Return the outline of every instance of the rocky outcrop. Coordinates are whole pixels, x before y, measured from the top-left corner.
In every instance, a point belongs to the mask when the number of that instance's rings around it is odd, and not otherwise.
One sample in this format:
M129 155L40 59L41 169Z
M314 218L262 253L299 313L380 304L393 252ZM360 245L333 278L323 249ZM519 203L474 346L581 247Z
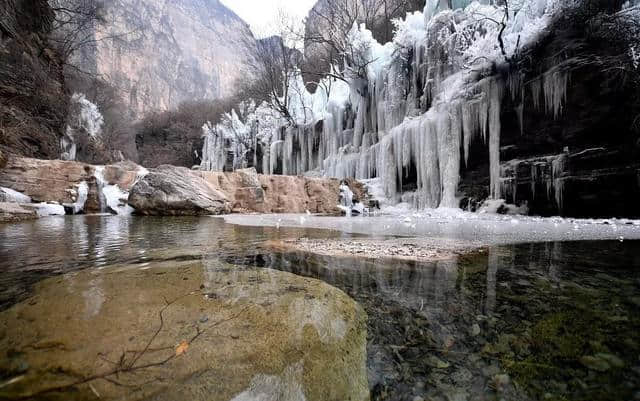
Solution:
M7 199L0 190L0 201L64 204L69 213L126 212L129 204L139 215L214 215L230 213L313 213L331 215L340 215L341 211L339 207L340 180L287 176L259 176L253 168L229 173L207 172L166 165L148 171L133 163L122 163L105 166L97 166L76 162L9 157L5 167L0 169L0 189L6 188L12 201ZM354 180L347 180L356 198L363 199L367 196L363 185ZM19 195L31 200L14 200Z
M151 265L147 270L117 266L101 269L99 273L86 271L37 283L31 298L0 313L0 370L10 378L0 389L1 399L30 398L42 400L122 400L199 400L216 401L265 399L295 401L364 401L369 399L366 368L366 314L358 304L341 291L320 281L272 270L249 270L212 260L198 262L175 262ZM58 391L45 391L60 386ZM51 320L41 316L57 316Z
M0 5L0 150L29 157L56 158L60 155L59 139L63 132L67 105L60 57L51 47L47 39L53 19L53 14L46 0L3 0Z
M11 156L4 168L0 168L0 187L10 188L31 198L33 202L54 202L61 205L70 205L78 202L86 185L86 201L83 205L82 211L86 213L98 212L103 211L104 201L101 189L106 185L116 185L122 190L128 192L135 182L140 171L140 167L134 164L121 164L99 167L83 163L54 160L43 160Z
M234 212L245 213L257 212L262 213L309 213L331 215L340 215L341 209L337 207L339 203L340 181L336 179L302 177L298 176L264 175L258 175L254 168L235 171L234 173L204 172L199 173L204 179L221 190L231 202L231 207ZM354 180L349 180L349 185L360 199L364 197L366 192L363 185Z
M332 215L339 215L341 211L338 206L340 180L287 176L276 176L258 175L253 168L227 173L189 170L185 168L170 166L162 166L152 172L134 186L128 201L138 214L151 215L213 215L229 213L314 213ZM364 194L365 190L362 185L353 180L351 185L356 193Z
M138 214L149 215L218 215L230 212L229 201L226 196L215 187L202 178L199 173L182 167L166 166L160 166L142 179L133 187L129 197L129 204L135 209Z
M140 117L151 112L174 108L183 101L220 98L235 93L239 78L246 78L246 63L255 40L247 24L217 0L182 0L166 2L159 2L152 0L118 0L104 2L106 15L103 24L98 23L90 33L97 39L95 45L84 48L74 61L83 69L104 77L116 88L133 113ZM118 39L103 39L115 35Z
M0 202L0 223L18 222L22 221L38 219L38 215L36 211L25 207L22 205L15 203Z

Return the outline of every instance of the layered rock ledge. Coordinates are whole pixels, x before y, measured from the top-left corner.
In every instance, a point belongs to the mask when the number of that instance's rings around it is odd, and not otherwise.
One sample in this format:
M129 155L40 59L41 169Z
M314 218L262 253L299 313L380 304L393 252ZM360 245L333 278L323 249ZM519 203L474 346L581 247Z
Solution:
M95 166L83 163L54 160L44 160L7 156L0 170L0 191L4 188L17 192L18 197L7 201L17 203L40 203L46 209L54 209L59 214L93 213L106 212L121 214L134 212L143 215L215 215L231 213L309 213L329 215L340 215L343 211L337 206L340 202L340 181L336 179L258 175L255 169L246 169L228 173L201 171L166 165L149 170L131 163L123 163L105 166ZM354 180L348 181L356 199L364 199L366 192L363 185Z
M81 400L99 399L104 400L250 400L254 399L360 401L369 400L366 367L366 315L358 304L341 291L320 281L273 270L249 270L214 260L194 262L164 262L142 271L136 266L118 266L48 279L36 285L31 298L0 313L0 370L4 379L0 391L0 399Z

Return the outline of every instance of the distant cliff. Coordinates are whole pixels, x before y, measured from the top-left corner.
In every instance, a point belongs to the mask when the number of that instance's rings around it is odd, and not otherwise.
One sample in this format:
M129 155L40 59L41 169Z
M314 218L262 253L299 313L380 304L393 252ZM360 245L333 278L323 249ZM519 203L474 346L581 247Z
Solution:
M84 70L100 75L116 88L129 105L134 116L139 118L152 111L168 110L187 100L210 99L223 97L233 93L239 79L244 78L246 61L251 53L254 39L247 24L217 0L184 0L166 1L144 0L106 0L104 21L94 27L95 44L84 48L76 57L75 63Z

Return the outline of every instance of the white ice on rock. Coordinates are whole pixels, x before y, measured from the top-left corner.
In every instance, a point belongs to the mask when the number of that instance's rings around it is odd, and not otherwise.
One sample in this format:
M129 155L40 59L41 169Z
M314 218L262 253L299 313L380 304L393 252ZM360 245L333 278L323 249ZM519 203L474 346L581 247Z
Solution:
M31 205L36 208L37 213L39 217L58 216L63 216L66 214L64 206L54 203L39 203Z
M94 141L101 141L102 128L104 124L104 119L97 105L88 100L84 94L80 93L74 93L71 99L71 109L69 113L71 117L68 125L64 134L60 139L61 157L62 160L76 160L77 154L77 147L76 143L80 136L85 136L87 140Z
M12 203L31 203L32 199L28 196L22 193L9 188L0 187L0 201Z
M84 211L86 202L88 199L88 192L89 188L86 181L83 181L76 185L76 201L71 204L65 204L65 206L69 207L74 215L80 213Z
M107 183L104 178L104 166L97 166L95 169L94 175L96 182L101 210L101 212L108 212L126 216L131 215L134 210L127 202L129 194L128 192L122 189L117 185L111 185ZM137 175L137 179L138 179L149 173L146 170L141 173L140 170Z

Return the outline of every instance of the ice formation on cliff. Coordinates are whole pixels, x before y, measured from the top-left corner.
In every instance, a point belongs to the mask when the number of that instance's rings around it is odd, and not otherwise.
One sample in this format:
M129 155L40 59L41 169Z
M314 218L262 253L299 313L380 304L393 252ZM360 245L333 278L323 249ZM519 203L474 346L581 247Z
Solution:
M77 154L77 142L80 136L86 136L88 140L100 140L104 123L104 119L97 106L86 98L84 94L78 93L74 93L71 99L71 120L64 134L60 140L61 156L61 160L76 160Z
M385 197L399 203L407 178L411 176L412 203L418 208L459 207L458 188L461 164L469 161L471 142L482 141L489 148L490 198L501 199L504 194L500 160L501 110L505 97L510 96L517 109L522 124L524 91L531 91L536 106L556 118L563 110L569 76L568 69L561 63L528 83L517 70L498 75L497 70L507 68L506 60L524 46L536 40L544 31L555 14L575 1L545 0L523 0L510 2L509 16L501 6L464 1L464 8L444 11L437 1L428 0L423 12L409 13L404 21L397 21L394 41L381 45L364 26L354 26L347 38L364 68L365 72L346 69L349 84L330 78L324 80L332 86L330 93L320 90L311 95L302 87L288 93L300 93L296 125L271 130L263 155L264 172L293 175L309 173L339 178L381 179ZM562 204L562 180L558 178L563 165L553 167L557 203ZM500 42L500 20L506 24ZM208 164L207 169L220 168Z
M204 141L200 169L210 171L224 171L229 163L229 169L239 169L247 167L250 157L253 157L253 165L257 165L257 154L250 154L250 149L255 149L258 141L264 148L271 138L272 132L278 129L284 122L275 111L270 108L264 102L259 105L252 101L241 102L237 113L235 109L223 115L220 122L216 124L208 122L202 127Z

